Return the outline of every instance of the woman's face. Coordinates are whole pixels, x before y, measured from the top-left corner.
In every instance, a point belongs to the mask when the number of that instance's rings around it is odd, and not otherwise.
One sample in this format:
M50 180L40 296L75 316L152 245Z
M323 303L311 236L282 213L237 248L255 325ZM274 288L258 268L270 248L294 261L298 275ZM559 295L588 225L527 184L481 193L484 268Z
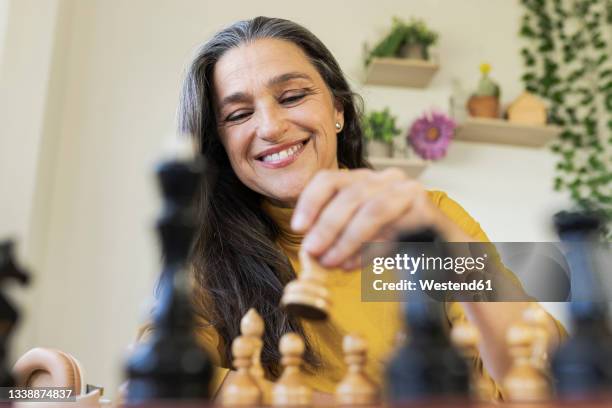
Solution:
M213 75L218 131L234 171L245 185L276 202L292 206L307 183L319 169L337 169L337 123L344 125L342 108L337 103L324 81L303 51L291 42L275 39L261 39L232 49L225 53L216 64Z

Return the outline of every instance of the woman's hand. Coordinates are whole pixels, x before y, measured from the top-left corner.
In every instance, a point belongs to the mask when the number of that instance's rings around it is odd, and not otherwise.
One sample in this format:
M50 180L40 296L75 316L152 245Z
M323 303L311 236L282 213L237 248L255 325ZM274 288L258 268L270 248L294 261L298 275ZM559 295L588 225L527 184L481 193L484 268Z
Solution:
M296 232L305 233L303 244L305 250L326 267L340 267L349 271L359 266L359 251L362 244L371 241L392 240L400 231L428 227L432 227L448 241L473 241L470 237L444 215L431 201L422 185L416 181L409 178L399 169L393 168L378 172L363 168L349 171L335 171L325 170L318 172L308 184L298 199L292 221L292 227Z

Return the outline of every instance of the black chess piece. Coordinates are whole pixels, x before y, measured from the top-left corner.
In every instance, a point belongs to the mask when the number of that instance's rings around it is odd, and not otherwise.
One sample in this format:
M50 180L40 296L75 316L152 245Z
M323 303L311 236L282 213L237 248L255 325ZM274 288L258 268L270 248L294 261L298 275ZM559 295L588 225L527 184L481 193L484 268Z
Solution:
M204 164L199 161L169 161L161 164L157 171L164 201L162 213L157 223L157 229L161 244L164 261L163 269L159 281L159 298L153 314L153 334L150 340L138 346L127 363L127 374L128 380L126 400L128 404L142 403L157 400L209 400L209 386L213 369L211 361L206 352L198 344L194 335L194 315L191 303L192 294L187 273L188 260L196 227L193 203L198 190L202 187Z
M570 312L575 333L557 350L552 359L551 366L557 392L562 399L591 399L606 393L610 394L612 387L612 335L609 325L609 316L607 296L601 289L600 275L606 273L605 266L596 264L592 251L597 245L601 223L600 217L592 213L562 212L555 216L555 225L564 247L566 259L570 270L572 298L570 305Z
M388 398L394 403L401 403L409 401L454 400L467 400L469 396L469 369L464 359L451 343L449 336L449 328L444 316L444 303L430 294L420 291L413 291L404 304L404 313L409 339L396 353L387 367L386 380ZM409 256L419 256L425 251L430 255L444 256L442 247L436 234L430 230L424 230L416 233L404 234L398 239L402 242L423 243L418 246L409 246L415 252ZM413 277L418 277L421 271L416 271Z
M7 350L8 342L19 318L19 315L16 309L9 300L4 292L0 290L0 387L11 387L16 384L7 365ZM0 243L0 289L3 289L7 281L15 280L25 286L29 281L29 276L27 272L16 263L14 252L14 241L8 240Z

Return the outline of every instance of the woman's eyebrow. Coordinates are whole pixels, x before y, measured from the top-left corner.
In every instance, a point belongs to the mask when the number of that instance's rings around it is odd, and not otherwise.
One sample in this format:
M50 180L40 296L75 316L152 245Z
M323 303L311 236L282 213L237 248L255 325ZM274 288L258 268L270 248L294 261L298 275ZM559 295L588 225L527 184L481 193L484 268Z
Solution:
M219 105L219 111L221 111L226 105L234 103L242 102L247 100L251 97L245 93L243 92L237 92L223 98L220 104Z
M275 86L294 79L304 79L312 81L311 77L305 73L294 71L296 72L291 72L279 75L272 78L268 81L268 86Z

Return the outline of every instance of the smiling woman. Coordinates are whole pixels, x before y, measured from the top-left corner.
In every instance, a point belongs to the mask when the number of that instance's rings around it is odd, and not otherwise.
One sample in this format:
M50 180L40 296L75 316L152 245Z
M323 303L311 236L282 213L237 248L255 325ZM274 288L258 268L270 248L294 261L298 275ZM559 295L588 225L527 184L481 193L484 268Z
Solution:
M290 330L304 336L307 380L317 391L331 393L344 372L340 335L352 332L361 333L369 344L368 372L378 382L382 380L384 362L401 327L397 303L361 303L359 280L356 273L361 243L395 237L398 232L413 228L432 227L447 241L488 240L478 224L456 203L441 192L430 192L395 168L381 173L370 170L362 151L363 135L357 101L332 54L312 33L295 23L280 19L261 17L236 23L214 35L197 53L186 75L179 110L179 131L193 135L199 152L218 168L215 184L204 187L199 202L201 218L192 256L193 277L196 283L195 306L199 322L197 334L226 376L231 362L231 341L240 334L240 319L253 306L266 321L261 358L268 380L277 378L280 366L279 339ZM328 269L333 283L330 288L332 300L331 320L324 324L314 324L288 315L279 306L284 286L302 272L297 252L305 251ZM450 324L469 317L484 336L480 348L486 368L499 380L508 367L508 355L503 345L506 328L519 317L526 305L517 303L510 305L448 304L446 308ZM558 333L553 319L550 320L551 344L556 344ZM484 377L487 371L479 364Z
M303 51L291 42L272 38L265 38L233 48L225 53L215 66L213 74L219 135L227 153L232 167L241 181L252 190L283 203L294 203L303 188L316 172L322 169L338 169L337 150L337 135L340 131L344 120L342 104L336 100L322 78Z

